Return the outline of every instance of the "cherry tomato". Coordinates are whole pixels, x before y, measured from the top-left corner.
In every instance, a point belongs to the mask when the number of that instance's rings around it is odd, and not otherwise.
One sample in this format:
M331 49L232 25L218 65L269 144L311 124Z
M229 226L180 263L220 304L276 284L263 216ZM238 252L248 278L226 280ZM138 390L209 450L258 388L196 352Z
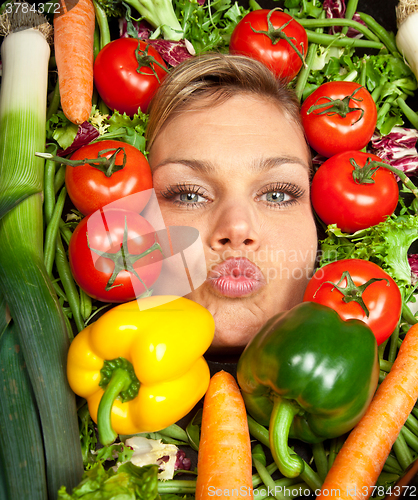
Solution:
M368 144L376 128L377 114L375 102L367 89L354 82L334 81L320 85L315 91L306 98L301 107L301 113L302 123L310 146L318 153L326 157L330 157L338 153L349 150L361 150ZM337 108L342 107L341 115ZM314 110L312 106L320 106ZM338 101L331 104L331 100Z
M248 13L236 26L231 36L229 48L230 53L244 55L258 60L265 64L275 75L289 81L293 79L301 68L307 52L308 42L306 31L298 22L289 15L279 10L260 9ZM269 20L271 24L271 37L264 33L258 33L254 31L269 31Z
M364 321L372 330L379 345L385 341L392 333L396 327L401 314L402 300L400 290L394 281L386 272L373 262L360 259L345 259L330 263L317 270L306 288L303 300L316 302L332 308L345 320L356 319ZM359 287L372 279L380 279L380 281L371 282L362 292L361 297L368 312L368 316L360 304L354 301L345 302L343 293L336 288L336 284L344 290L347 286L347 277L342 273L348 273L354 284Z
M138 40L131 38L119 38L105 45L96 58L94 64L94 83L101 98L108 107L131 116L138 112L138 108L145 113L154 94L167 73L164 61L155 49L144 41L140 41L140 49L143 59L149 61L149 66L138 62L135 52L138 47Z
M348 151L333 156L324 162L314 175L311 188L311 199L314 210L325 224L336 224L343 232L352 233L358 230L364 229L382 222L393 213L398 203L399 193L398 185L395 176L391 171L380 167L376 170L370 172L372 183L359 183L354 180L353 175L355 169L352 164L353 159L359 168L359 173L365 172L371 160L381 162L383 161L375 155L357 151Z
M88 215L110 203L121 200L121 207L138 212L142 211L150 197L152 185L152 177L150 167L144 155L136 148L124 142L111 140L105 140L89 144L80 148L71 156L70 160L79 160L115 157L116 170L109 176L94 166L86 164L75 166L67 166L65 180L68 194L75 207L84 215ZM117 165L122 165L125 159L125 166L117 171ZM141 196L130 196L143 191ZM120 148L124 148L120 152L116 152ZM104 165L105 171L108 166Z
M162 254L159 247L155 230L147 220L137 213L120 209L109 209L105 208L82 219L74 231L69 243L69 262L75 280L82 289L90 296L103 302L125 302L133 299L148 291L149 287L156 281L160 273L162 265ZM143 252L150 252L139 258Z

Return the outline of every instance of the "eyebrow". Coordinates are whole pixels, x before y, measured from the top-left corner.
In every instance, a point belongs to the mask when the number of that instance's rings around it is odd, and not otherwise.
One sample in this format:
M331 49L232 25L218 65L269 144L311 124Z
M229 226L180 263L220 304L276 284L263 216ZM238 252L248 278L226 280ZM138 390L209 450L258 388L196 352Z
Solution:
M295 156L291 156L285 155L286 156L263 158L260 160L255 161L249 166L254 173L262 173L276 167L279 167L284 164L297 164L303 167L309 174L311 170L310 165L300 158ZM175 158L167 158L152 168L153 173L159 168L160 168L169 164L179 164L191 168L192 170L207 174L214 171L218 168L210 162L199 160L190 160Z

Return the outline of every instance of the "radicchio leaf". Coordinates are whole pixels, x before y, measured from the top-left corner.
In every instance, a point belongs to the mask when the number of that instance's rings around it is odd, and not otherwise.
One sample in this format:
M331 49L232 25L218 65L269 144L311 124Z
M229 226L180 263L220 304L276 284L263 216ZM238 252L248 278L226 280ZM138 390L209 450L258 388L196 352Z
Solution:
M83 146L88 144L99 136L99 132L93 125L86 121L79 126L75 137L71 145L67 148L63 150L58 150L57 155L62 157L67 156Z
M416 281L418 278L418 254L411 254L409 255L408 256L408 262L411 268L412 274Z
M382 136L377 133L374 134L369 145L368 151L376 155L389 164L409 175L418 173L418 153L416 147L418 136L418 131L414 129L394 127L388 135Z
M164 60L168 64L173 67L177 66L177 65L195 55L193 47L187 40L173 41L162 39L151 39L149 38L152 32L151 28L149 27L148 23L142 21L138 23L134 20L133 25L138 34L138 37L145 41L154 47ZM125 19L121 19L119 22L120 38L129 37L127 30L127 23Z
M346 6L344 0L324 0L323 7L326 13L326 18L345 18ZM351 38L359 38L363 35L355 29L350 27L347 31L347 36ZM329 32L332 34L336 34L342 30L342 26L335 26L330 28ZM365 25L365 24L360 18L359 13L354 13L353 20Z

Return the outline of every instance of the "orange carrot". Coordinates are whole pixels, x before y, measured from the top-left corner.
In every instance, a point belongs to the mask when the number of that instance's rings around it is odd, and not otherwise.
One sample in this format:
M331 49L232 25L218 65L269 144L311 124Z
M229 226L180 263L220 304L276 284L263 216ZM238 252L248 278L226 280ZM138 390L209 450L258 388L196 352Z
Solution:
M212 377L204 401L200 442L198 456L196 494L196 500L202 500L226 497L244 497L248 500L253 498L252 493L252 468L251 447L245 406L238 386L233 376L225 371L220 371Z
M352 500L369 498L393 445L418 398L418 324L411 327L405 337L392 368L379 387L364 417L351 432L337 456L325 480L317 500L327 498Z
M95 22L95 12L92 0L60 0L60 13L55 14L54 21L54 38L55 56L58 73L61 104L65 116L73 123L79 125L88 119L91 111L93 88L93 66L94 58L93 53Z

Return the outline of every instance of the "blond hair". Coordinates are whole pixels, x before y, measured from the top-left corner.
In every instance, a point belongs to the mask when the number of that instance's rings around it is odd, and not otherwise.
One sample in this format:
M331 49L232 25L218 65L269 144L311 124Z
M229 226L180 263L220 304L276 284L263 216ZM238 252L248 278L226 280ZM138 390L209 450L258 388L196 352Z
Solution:
M299 102L296 96L284 80L277 79L269 69L262 63L244 56L213 53L193 57L173 69L164 80L153 99L149 108L149 122L146 133L147 149L150 150L154 141L162 127L184 110L199 110L224 101L237 94L247 94L266 99L274 104L303 130L300 119L299 108Z

